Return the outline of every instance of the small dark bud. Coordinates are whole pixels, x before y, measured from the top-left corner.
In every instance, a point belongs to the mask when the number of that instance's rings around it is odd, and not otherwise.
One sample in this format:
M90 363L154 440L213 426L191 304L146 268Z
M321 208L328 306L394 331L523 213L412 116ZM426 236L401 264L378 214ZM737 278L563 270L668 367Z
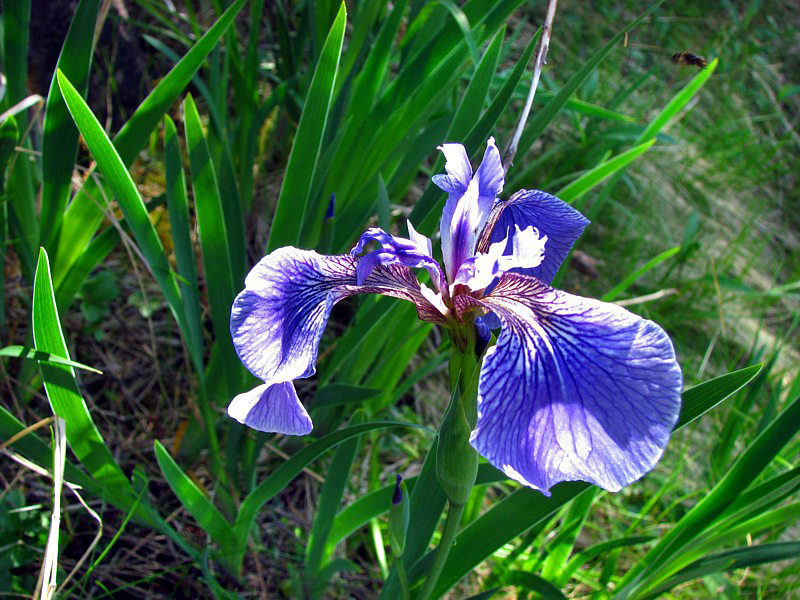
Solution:
M396 477L396 484L392 499L392 505L397 506L401 504L403 499L402 486L401 488L402 477L398 474Z
M335 211L335 194L331 194L330 200L328 206L327 211L324 217L324 222L326 222L334 217Z

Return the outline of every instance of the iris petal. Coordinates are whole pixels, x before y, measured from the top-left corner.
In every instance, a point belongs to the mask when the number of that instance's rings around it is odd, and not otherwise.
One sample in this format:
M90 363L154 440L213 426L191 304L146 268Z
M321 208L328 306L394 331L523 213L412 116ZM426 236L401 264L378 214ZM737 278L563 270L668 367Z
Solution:
M564 293L524 275L505 274L490 295L481 300L465 299L467 303L479 304L492 310L503 322L503 330L496 345L488 351L480 376L477 425L471 437L471 444L492 463L517 481L547 493L555 483L583 479L615 492L648 472L661 456L680 409L681 374L670 339L660 327L617 306Z
M490 239L491 242L498 242L505 238L508 231L514 231L513 224L524 230L530 226L536 227L540 235L548 238L543 262L535 268L521 270L517 272L536 277L546 283L552 282L560 266L569 253L574 243L578 239L589 222L582 214L558 198L544 192L533 190L522 190L513 195L509 200L501 204L503 210L494 226ZM514 252L510 243L504 252L508 255Z
M445 281L440 265L432 256L432 245L430 239L419 233L408 223L410 239L394 236L379 228L370 228L360 237L355 247L349 253L354 256L361 253L368 242L376 242L380 244L381 248L368 253L363 256L358 266L357 281L359 285L363 283L377 265L387 266L397 264L413 268L425 268L431 276L437 287L441 287Z
M415 303L421 318L428 320L441 319L441 314L423 297L413 272L404 266L376 267L362 285L357 285L357 257L320 255L315 252L286 247L277 250L265 257L254 267L245 280L245 288L234 301L231 317L231 333L239 358L253 374L267 382L284 382L313 375L319 343L332 307L339 300L356 293L377 293L405 299Z
M476 239L493 207L497 195L503 190L504 174L499 153L493 138L489 138L482 162L474 176L466 152L462 144L445 144L439 147L447 159L445 168L448 174L434 176L433 180L436 185L448 193L448 199L445 205L440 223L440 228L445 268L451 282L464 260L474 254Z
M292 382L272 384L263 384L246 393L240 394L233 399L228 408L228 414L241 423L260 431L281 433L289 435L305 435L311 432L313 427L310 417L297 396L294 386Z

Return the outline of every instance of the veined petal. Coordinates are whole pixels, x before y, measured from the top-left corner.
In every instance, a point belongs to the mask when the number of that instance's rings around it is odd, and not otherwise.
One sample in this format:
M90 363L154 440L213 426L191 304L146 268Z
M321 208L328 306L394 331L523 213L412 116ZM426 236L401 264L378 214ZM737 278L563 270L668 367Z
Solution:
M462 263L474 254L477 237L491 211L497 195L502 189L504 181L504 173L494 138L489 138L482 162L473 176L465 148L459 144L445 144L439 147L447 158L446 168L448 175L437 175L433 177L434 183L449 194L440 223L442 248L447 276L451 282Z
M490 295L482 299L466 298L462 301L490 308L503 322L503 330L496 345L488 351L480 374L477 425L471 436L471 444L494 465L519 482L547 493L555 483L583 479L615 492L650 471L661 456L679 412L682 379L670 339L660 327L617 306L564 293L524 275L505 274Z
M247 276L244 289L234 301L231 317L231 336L240 359L253 374L266 382L279 383L310 376L314 372L318 346L333 304L346 297L358 293L377 293L405 299L415 303L420 317L428 321L442 322L442 314L421 295L418 281L408 268L400 265L377 266L361 285L357 285L357 265L360 258L349 256L324 256L315 252L286 247L277 250L262 259Z
M414 268L424 268L428 271L437 287L443 285L444 277L440 265L432 256L432 245L430 239L423 235L418 233L409 222L408 224L411 240L392 235L379 228L371 228L361 235L355 247L349 253L354 256L360 254L368 242L378 242L382 248L369 252L363 256L358 264L357 281L359 285L363 284L374 268L379 265L386 266L396 264Z
M497 242L504 239L508 230L514 231L511 225L516 225L522 230L533 225L541 236L548 238L543 261L538 267L516 271L524 274L531 275L546 283L550 283L575 242L579 238L589 221L579 212L554 196L537 190L521 190L513 195L509 200L498 205L495 209L501 211L490 236L490 242ZM510 243L504 252L508 255L514 252Z
M448 175L433 175L433 182L445 192L463 194L472 177L472 169L465 149L463 145L456 143L447 143L437 147L444 155L446 160L445 169Z
M271 384L264 384L242 394L237 395L231 402L228 408L228 414L241 423L259 431L281 433L289 435L305 435L311 432L313 427L310 417L297 396L294 386L292 382Z
M486 211L490 210L496 197L502 192L504 184L504 172L499 151L495 143L495 139L491 136L487 142L487 146L481 164L475 173L475 177L479 183L479 197L483 203L489 204L485 208Z

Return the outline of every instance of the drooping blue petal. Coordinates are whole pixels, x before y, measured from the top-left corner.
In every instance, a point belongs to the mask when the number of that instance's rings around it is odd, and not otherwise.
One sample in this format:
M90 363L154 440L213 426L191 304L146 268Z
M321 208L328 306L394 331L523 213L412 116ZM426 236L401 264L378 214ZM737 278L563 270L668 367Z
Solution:
M409 221L408 226L411 239L403 238L391 235L380 228L371 228L361 235L357 243L349 253L353 256L360 254L368 243L377 242L381 247L366 254L360 259L358 266L357 281L359 285L365 281L375 267L379 265L386 266L395 264L413 268L425 268L430 274L432 279L437 287L444 285L444 277L440 265L432 256L432 245L430 239L416 232Z
M263 384L250 391L237 395L231 402L228 408L228 414L241 423L259 431L281 433L289 435L305 435L311 432L313 427L310 417L297 396L294 386L292 382L271 384Z
M516 271L520 273L534 276L546 283L552 282L560 266L568 254L574 243L578 239L589 222L582 214L554 196L537 190L521 190L513 195L510 199L502 204L502 211L495 225L490 238L490 242L497 242L504 239L508 230L514 231L512 226L517 225L521 230L531 226L535 227L541 236L547 236L547 243L543 262L538 267ZM505 253L510 255L514 250L510 243Z
M660 327L618 306L575 296L551 288L535 278L516 274L505 274L490 295L481 300L461 296L457 305L461 311L476 303L492 310L503 322L503 330L496 345L488 351L480 374L477 425L471 436L471 444L493 464L518 481L548 494L550 488L559 481L586 480L614 492L650 471L661 455L680 411L681 374L670 339Z
M376 293L402 298L415 303L421 318L441 322L441 314L422 295L414 274L405 266L376 267L362 285L357 285L357 257L320 255L315 252L286 247L277 250L262 259L247 276L244 289L234 301L231 317L231 336L240 359L253 374L268 383L279 383L310 376L314 371L318 346L333 304L346 297L358 293Z
M504 173L494 138L489 138L483 160L477 171L473 174L465 149L461 144L444 144L438 148L445 154L447 175L436 175L432 178L435 184L448 193L448 199L445 205L440 223L440 228L445 269L451 282L463 261L474 254L475 241L489 214L497 196L502 190L504 179Z

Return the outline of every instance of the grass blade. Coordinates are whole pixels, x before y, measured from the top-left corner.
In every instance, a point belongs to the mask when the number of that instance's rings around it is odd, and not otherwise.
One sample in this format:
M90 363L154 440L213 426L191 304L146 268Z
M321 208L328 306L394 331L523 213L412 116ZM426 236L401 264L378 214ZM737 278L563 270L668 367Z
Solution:
M262 506L277 494L312 462L329 449L351 438L373 430L391 427L421 427L407 423L388 421L380 421L351 426L328 434L299 451L279 467L247 496L241 506L234 525L233 546L226 549L225 553L227 562L236 572L240 571L248 537L256 517Z
M140 105L114 138L114 145L125 168L130 166L165 113L180 95L234 19L246 0L235 0L216 22L195 44L158 84ZM101 202L102 196L93 180L89 180L71 202L65 214L58 243L58 252L55 258L54 269L56 286L60 288L62 279L87 246L104 218L96 203Z
M652 258L643 265L625 277L615 286L604 295L601 300L607 302L613 302L642 276L663 262L674 256L680 252L681 248L678 246L669 249Z
M228 242L229 238L224 217L217 179L203 132L199 115L191 95L187 95L184 105L184 113L187 147L192 175L192 184L207 289L215 338L221 349L225 366L223 371L228 383L228 395L232 397L241 390L241 364L237 357L229 331L230 309L235 296L232 266Z
M101 485L110 499L119 506L130 506L135 498L131 485L117 464L94 423L78 388L72 367L62 365L39 363L47 394L55 414L65 419L67 438L74 454ZM44 249L40 249L39 258L34 285L33 306L33 334L36 350L70 360L69 354L58 316L47 254Z
M654 11L664 0L659 0L654 3L636 19L630 23L618 33L604 46L585 62L582 66L544 107L536 113L524 131L516 155L523 158L535 141L580 86L612 50L619 47L624 36ZM638 144L646 140L639 140Z
M653 599L661 596L681 583L702 577L709 574L754 566L771 562L794 559L800 556L800 542L778 542L738 548L707 556L688 566L641 598L646 599Z
M573 205L576 209L581 210L582 204L576 202L597 185L624 167L646 151L654 144L656 140L651 140L632 148L598 165L558 191L555 195L563 201Z
M202 354L205 342L202 337L201 314L195 254L193 249L190 228L186 181L175 124L168 115L164 124L164 156L166 183L166 194L171 234L178 271L181 278L180 287L183 306L187 321L187 341L196 371L202 374L203 368Z
M674 429L677 430L697 419L741 389L756 377L763 367L760 363L735 371L726 374L702 383L692 388L685 390L682 395L682 402L680 415Z
M42 163L41 220L40 228L41 244L47 248L52 248L65 209L71 186L71 178L78 150L78 131L71 118L58 87L57 77L54 73L48 95L44 117L42 139ZM100 0L81 0L76 9L56 66L64 73L80 92L81 96L86 95L93 54L93 32L96 25Z
M102 374L100 370L66 358L49 353L22 346L12 345L0 349L0 356L20 358L41 362L66 366L90 371L95 373Z
M323 564L328 558L324 552L329 534L348 482L350 473L357 454L359 450L361 438L356 437L343 442L337 447L320 492L319 500L315 513L314 521L307 542L304 566L306 575L309 579L312 590L322 590L327 582L321 575ZM365 421L365 412L359 408L353 415L349 422L348 427L360 424Z
M642 559L629 570L619 583L617 597L626 597L631 594L641 594L647 592L670 572L662 572L662 567L688 543L708 527L737 496L748 487L784 446L800 429L800 397L788 405L781 413L756 439L743 453L714 488L708 493L676 524L668 531L657 545Z
M154 443L154 451L161 471L170 487L189 513L210 537L215 542L219 544L225 544L231 534L231 524L219 511L213 504L208 496L180 467L160 442L157 439Z
M271 251L281 246L298 246L306 217L315 212L309 193L321 147L332 99L346 23L346 8L343 2L324 45L312 79L287 166L270 233L267 250Z
M58 70L58 82L69 110L107 182L117 199L120 207L151 272L157 281L182 332L186 335L187 328L176 280L164 253L164 249L152 223L136 187L120 156L86 103L63 74Z

